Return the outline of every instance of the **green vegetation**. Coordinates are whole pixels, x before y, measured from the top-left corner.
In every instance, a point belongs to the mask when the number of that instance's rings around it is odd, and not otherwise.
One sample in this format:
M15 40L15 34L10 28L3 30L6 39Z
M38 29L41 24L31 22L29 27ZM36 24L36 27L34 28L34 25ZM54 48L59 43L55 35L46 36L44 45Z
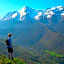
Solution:
M14 58L13 60L9 60L6 56L0 56L0 64L25 64L23 60L22 59Z
M64 55L59 54L55 52L47 50L44 51L46 52L52 55L52 56L63 57L64 57Z

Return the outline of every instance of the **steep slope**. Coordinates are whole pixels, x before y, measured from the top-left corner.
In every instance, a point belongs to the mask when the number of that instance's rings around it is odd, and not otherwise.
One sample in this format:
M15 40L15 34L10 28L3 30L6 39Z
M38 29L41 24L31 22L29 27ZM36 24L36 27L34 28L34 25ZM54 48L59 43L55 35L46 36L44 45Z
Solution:
M46 33L43 35L45 36L41 38L39 42L38 40L38 43L35 44L36 48L41 49L39 50L44 49L53 50L53 51L64 54L63 50L64 52L64 36L63 38L64 34L56 33L58 32L53 32L53 31L48 29L47 27L46 29Z
M62 33L64 34L64 27L63 29L64 25L64 15L63 17L59 23L54 27L53 28L57 31L55 32Z

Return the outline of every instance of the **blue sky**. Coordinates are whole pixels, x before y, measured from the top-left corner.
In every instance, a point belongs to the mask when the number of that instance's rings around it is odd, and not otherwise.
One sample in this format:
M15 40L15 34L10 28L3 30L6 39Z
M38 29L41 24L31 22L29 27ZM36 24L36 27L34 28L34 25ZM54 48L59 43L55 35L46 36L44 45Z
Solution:
M22 7L27 6L31 7L35 9L42 9L51 8L52 7L61 5L64 6L64 0L0 0L0 17L4 16L5 14L11 11L16 11L21 9Z

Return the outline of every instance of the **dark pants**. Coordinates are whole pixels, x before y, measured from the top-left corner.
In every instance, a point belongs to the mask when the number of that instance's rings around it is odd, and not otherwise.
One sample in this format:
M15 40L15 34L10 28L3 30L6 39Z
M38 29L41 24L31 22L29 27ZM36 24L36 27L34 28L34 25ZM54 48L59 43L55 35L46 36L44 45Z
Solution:
M13 60L13 48L7 47L8 49L8 58Z
M9 53L13 53L13 48L8 47L8 51Z

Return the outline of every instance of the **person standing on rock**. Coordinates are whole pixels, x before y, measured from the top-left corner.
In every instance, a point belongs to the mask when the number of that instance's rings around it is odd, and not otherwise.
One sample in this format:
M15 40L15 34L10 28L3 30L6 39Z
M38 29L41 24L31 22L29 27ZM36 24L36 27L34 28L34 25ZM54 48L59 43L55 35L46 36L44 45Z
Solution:
M8 58L12 60L13 60L13 49L11 37L13 35L10 33L8 33L8 37L6 41L7 48L8 50Z

